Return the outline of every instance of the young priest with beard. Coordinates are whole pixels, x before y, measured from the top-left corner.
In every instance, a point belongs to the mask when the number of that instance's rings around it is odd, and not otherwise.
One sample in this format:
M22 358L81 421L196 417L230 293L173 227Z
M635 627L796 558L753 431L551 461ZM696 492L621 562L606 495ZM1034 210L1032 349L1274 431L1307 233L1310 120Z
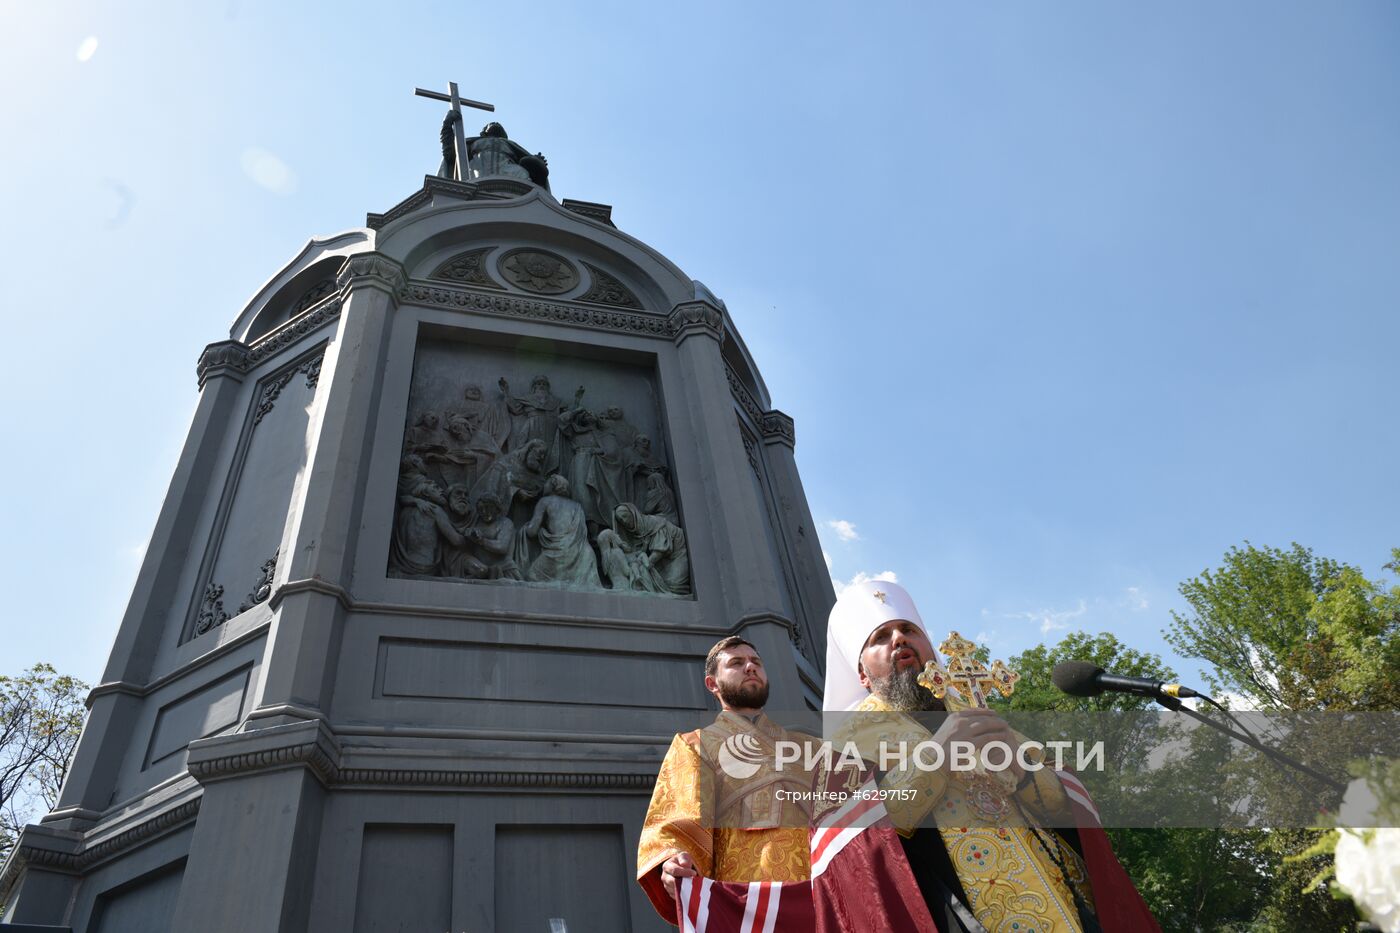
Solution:
M1080 824L1080 830L1047 828L1074 824L1069 799L1051 768L1027 772L1013 761L1004 784L987 775L969 777L913 767L883 775L882 786L915 789L910 803L893 797L885 803L929 913L942 933L996 933L1033 930L1039 933L1149 933L1159 928L1114 856L1102 827ZM952 713L932 735L934 742L967 741L979 749L996 740L1016 749L1023 739L991 710L973 708L953 689L940 701L916 681L925 664L936 657L931 641L910 596L898 584L872 580L845 588L830 616L824 706L827 711L854 710L835 737L838 744L855 741L865 759L876 762L879 743L892 737L914 743L931 738L919 723L904 713L945 710Z
M785 775L775 769L777 741L814 742L811 737L786 731L762 714L770 692L762 660L752 645L736 635L718 641L705 658L704 685L718 700L722 709L712 726L675 736L662 765L641 834L638 855L638 879L658 913L669 922L676 923L675 891L678 879L698 874L718 881L806 881L810 874L807 816L801 805L785 798L779 790L810 791L810 779L800 768L790 768Z

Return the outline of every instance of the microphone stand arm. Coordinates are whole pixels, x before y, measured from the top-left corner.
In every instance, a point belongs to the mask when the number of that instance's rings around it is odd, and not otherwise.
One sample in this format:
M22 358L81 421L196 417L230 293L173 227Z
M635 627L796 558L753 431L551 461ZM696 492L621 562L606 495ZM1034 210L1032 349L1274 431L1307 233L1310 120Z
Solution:
M1156 701L1170 711L1183 713L1198 721L1256 749L1275 761L1302 773L1341 793L1345 793L1346 785L1326 776L1320 772L1288 756L1264 745L1252 736L1239 732L1200 713L1186 706L1178 698L1166 696L1157 696Z

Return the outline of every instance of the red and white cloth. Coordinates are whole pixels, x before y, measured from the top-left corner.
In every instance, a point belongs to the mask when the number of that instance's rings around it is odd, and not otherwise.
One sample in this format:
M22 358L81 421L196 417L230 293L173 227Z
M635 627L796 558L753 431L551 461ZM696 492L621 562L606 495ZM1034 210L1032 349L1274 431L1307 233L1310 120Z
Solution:
M892 930L926 933L938 933L872 781L818 822L810 837L812 870L810 882L719 882L699 876L680 879L677 901L678 925L683 933L887 933Z

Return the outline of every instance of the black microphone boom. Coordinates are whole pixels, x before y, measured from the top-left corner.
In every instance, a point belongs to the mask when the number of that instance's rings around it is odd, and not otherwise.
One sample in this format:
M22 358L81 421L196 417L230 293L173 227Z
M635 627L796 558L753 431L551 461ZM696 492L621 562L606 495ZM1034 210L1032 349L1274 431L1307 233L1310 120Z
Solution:
M1199 697L1199 693L1187 687L1151 679L1110 674L1091 662L1081 661L1065 661L1054 666L1052 673L1052 681L1057 688L1070 695L1082 697L1097 696L1106 691L1127 693L1154 699Z

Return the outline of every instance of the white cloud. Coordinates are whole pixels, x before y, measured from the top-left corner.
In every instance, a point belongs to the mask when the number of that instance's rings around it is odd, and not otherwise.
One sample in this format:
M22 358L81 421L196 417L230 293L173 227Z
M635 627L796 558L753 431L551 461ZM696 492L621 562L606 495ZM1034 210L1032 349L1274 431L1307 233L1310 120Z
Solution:
M294 172L276 155L266 150L255 147L248 147L242 154L241 163L244 173L259 186L278 194L287 195L295 191L297 186L297 178Z
M991 637L991 633L984 631L979 631L974 637L974 641L979 644L984 645L989 644Z
M1133 611L1146 611L1149 607L1149 603L1146 597L1142 595L1141 588L1134 586L1130 586L1125 589L1127 606Z
M873 581L899 582L895 571L886 570L874 574L870 574L862 571L855 574L849 581L843 582L833 578L832 582L838 598L848 587L862 583Z
M76 58L78 62L87 62L92 58L98 47L98 39L94 36L89 36L82 41L76 52Z
M831 572L833 561L830 553L823 549L821 553L828 571Z
M827 526L835 531L839 539L846 542L860 540L860 536L857 532L853 523L845 520L833 520L826 522Z
M1087 611L1087 604L1085 600L1080 599L1076 608L1066 610L1042 609L1007 614L1007 618L1023 619L1038 623L1040 633L1047 636L1052 632L1067 629L1070 621L1084 615Z

